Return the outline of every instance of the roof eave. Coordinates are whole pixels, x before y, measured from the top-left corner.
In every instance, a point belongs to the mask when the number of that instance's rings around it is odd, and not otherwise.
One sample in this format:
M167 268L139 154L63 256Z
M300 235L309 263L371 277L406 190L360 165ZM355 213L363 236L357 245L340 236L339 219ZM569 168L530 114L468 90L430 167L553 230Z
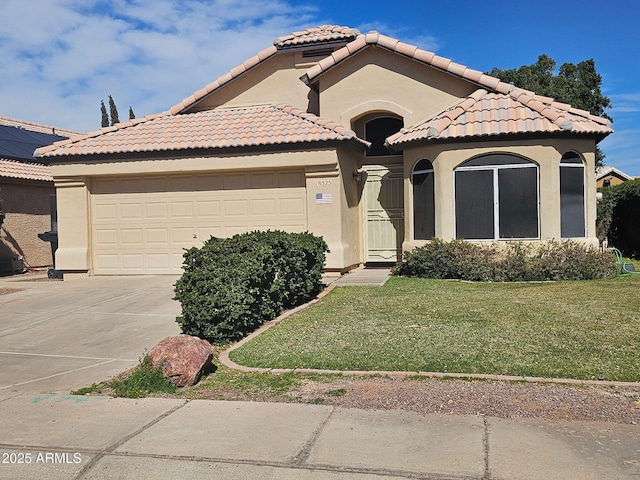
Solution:
M172 150L154 150L130 152L97 153L64 155L57 155L49 157L50 164L61 163L72 163L78 161L94 160L113 161L172 158L187 158L195 156L210 157L217 157L222 155L258 153L277 153L287 151L316 150L325 150L346 147L359 152L364 152L369 148L370 144L356 137L342 139L288 143L284 142L261 145L241 146L231 146L207 148L196 148L192 149L184 148Z
M436 137L424 138L400 142L386 146L394 151L401 151L408 148L412 148L435 144L456 143L466 143L523 139L532 139L568 137L575 138L575 137L594 138L596 145L612 132L604 133L591 133L562 131L556 132L521 132L500 134L480 135L460 137L456 137L440 138Z

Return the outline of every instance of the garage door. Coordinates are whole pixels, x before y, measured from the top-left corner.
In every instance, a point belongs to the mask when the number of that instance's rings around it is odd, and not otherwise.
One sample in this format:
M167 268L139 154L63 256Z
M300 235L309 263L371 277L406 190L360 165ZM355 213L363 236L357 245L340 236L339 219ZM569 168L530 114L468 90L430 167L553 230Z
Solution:
M303 172L271 172L264 173L230 174L158 177L132 177L93 179L91 184L92 228L92 269L94 274L180 274L183 258L183 249L200 245L212 236L225 237L253 230L279 229L294 232L307 231L305 178Z

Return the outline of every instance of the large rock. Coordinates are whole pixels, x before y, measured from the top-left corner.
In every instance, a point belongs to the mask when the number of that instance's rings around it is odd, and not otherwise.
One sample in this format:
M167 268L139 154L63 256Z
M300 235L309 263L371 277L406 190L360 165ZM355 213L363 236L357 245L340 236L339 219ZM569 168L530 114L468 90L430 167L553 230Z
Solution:
M180 335L166 338L159 342L149 353L152 362L155 367L160 367L165 377L169 379L173 384L180 387L191 386L198 382L203 371L213 358L213 349L210 343L202 339L187 335Z

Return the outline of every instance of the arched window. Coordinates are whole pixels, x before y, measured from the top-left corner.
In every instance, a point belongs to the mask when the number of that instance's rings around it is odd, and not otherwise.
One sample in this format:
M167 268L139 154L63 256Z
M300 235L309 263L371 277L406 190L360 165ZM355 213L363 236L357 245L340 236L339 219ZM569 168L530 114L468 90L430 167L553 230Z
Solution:
M560 192L561 214L561 238L568 238L585 237L585 182L584 177L585 173L583 161L577 153L573 152L568 152L563 155L560 165Z
M366 157L373 157L395 155L401 155L403 152L392 152L384 145L386 138L398 132L403 126L403 120L399 118L387 116L382 116L365 122L365 139L371 143L371 146L366 153Z
M490 154L474 158L465 162L455 169L455 195L456 237L468 239L533 239L539 237L539 220L538 165L524 158L508 154Z
M414 239L419 240L429 240L435 237L435 206L434 183L434 172L432 164L429 160L423 159L418 162L415 166L412 173L413 196L414 232Z

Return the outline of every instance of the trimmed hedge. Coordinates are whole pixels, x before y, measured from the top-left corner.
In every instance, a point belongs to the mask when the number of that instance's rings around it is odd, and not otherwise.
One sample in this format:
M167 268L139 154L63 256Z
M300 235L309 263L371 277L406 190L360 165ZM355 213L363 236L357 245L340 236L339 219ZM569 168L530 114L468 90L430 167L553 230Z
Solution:
M640 209L640 179L636 179L611 187L599 189L603 196L602 200L598 202L597 221L597 234L600 242L607 238L610 245L618 248L628 257L640 259L640 217L637 213Z
M284 310L297 306L313 298L322 289L321 276L328 248L324 240L309 233L290 233L279 231L259 232L255 231L227 238L212 237L199 248L185 250L183 267L184 273L175 285L175 298L182 304L182 313L176 320L181 327L183 333L200 337L217 344L238 340L266 321L273 319Z
M614 256L610 253L573 241L550 241L537 247L519 242L510 243L506 246L486 246L459 240L447 242L434 238L431 242L405 253L401 262L392 271L393 275L425 278L504 282L517 281L582 280L615 277L619 270Z

